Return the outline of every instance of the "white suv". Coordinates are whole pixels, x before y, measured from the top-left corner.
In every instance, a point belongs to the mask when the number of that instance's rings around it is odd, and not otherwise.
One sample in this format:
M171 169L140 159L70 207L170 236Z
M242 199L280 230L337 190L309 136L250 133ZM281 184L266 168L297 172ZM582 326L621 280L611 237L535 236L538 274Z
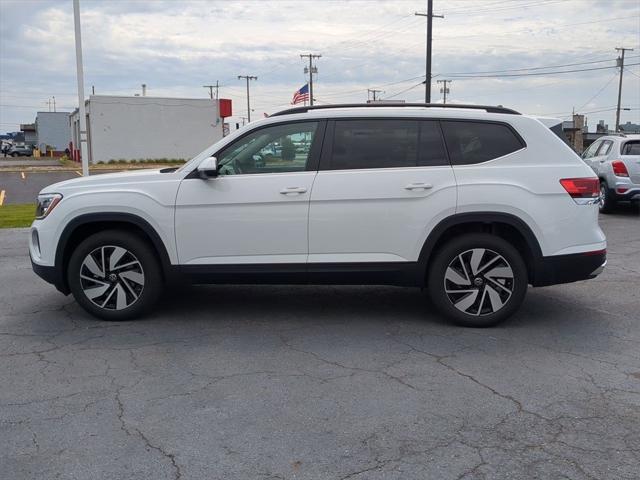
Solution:
M38 197L37 218L31 227L30 254L35 272L66 294L71 293L90 314L113 321L139 316L153 306L165 285L175 283L377 284L427 287L438 310L458 323L471 326L490 326L512 315L522 303L527 287L569 282L595 277L605 265L606 239L597 222L599 183L592 170L551 130L560 120L530 117L502 107L415 104L393 105L326 106L294 108L253 123L218 142L180 168L99 175L66 181L46 187Z

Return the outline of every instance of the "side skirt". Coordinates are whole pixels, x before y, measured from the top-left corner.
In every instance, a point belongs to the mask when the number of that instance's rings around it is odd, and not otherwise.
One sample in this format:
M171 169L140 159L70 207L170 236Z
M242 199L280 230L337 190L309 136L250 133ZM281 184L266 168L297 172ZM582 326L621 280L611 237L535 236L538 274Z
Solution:
M424 286L424 275L419 273L419 266L417 262L383 262L379 263L323 263L301 264L253 264L231 265L177 265L172 267L175 275L193 284L301 284L324 285L386 285L409 286Z

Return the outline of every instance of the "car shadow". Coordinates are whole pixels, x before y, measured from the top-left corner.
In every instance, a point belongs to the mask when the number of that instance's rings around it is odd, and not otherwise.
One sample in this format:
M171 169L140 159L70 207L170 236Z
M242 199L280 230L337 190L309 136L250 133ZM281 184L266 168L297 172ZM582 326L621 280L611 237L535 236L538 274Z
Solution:
M628 203L621 203L617 204L614 210L606 215L607 217L611 216L626 217L636 217L640 216L640 203L635 203L635 204L627 202Z

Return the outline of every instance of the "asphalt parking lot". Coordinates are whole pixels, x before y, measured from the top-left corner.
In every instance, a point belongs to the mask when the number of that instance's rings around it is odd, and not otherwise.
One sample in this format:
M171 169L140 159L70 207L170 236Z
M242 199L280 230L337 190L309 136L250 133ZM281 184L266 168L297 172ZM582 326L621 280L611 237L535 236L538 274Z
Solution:
M3 204L21 204L34 202L39 192L45 187L52 184L81 176L81 170L41 171L30 171L26 169L20 171L0 171L0 193L2 193ZM118 170L103 170L95 172L91 174L111 173ZM0 161L0 168L5 162Z
M111 324L90 318L70 299L32 274L26 249L28 229L0 230L0 477L10 479L132 479L527 479L538 478L603 479L637 479L640 471L640 215L633 209L600 218L609 240L609 266L597 280L530 290L524 306L512 321L495 329L476 330L451 326L436 316L420 291L388 287L210 286L167 292L162 306L146 320Z

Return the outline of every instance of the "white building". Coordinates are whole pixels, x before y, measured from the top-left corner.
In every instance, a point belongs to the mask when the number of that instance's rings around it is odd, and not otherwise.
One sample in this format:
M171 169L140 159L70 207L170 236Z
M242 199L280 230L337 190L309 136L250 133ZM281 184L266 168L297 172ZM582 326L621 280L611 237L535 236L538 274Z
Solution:
M63 151L68 147L71 140L71 133L68 112L37 112L36 121L35 121L37 136L37 145L43 153L49 149L56 151Z
M128 160L141 159L189 159L223 137L223 119L220 115L221 104L224 117L231 116L229 100L192 99L174 98L92 95L86 102L87 130L89 158L89 163L105 162L122 159ZM71 114L72 139L75 156L79 151L79 126L78 109Z

